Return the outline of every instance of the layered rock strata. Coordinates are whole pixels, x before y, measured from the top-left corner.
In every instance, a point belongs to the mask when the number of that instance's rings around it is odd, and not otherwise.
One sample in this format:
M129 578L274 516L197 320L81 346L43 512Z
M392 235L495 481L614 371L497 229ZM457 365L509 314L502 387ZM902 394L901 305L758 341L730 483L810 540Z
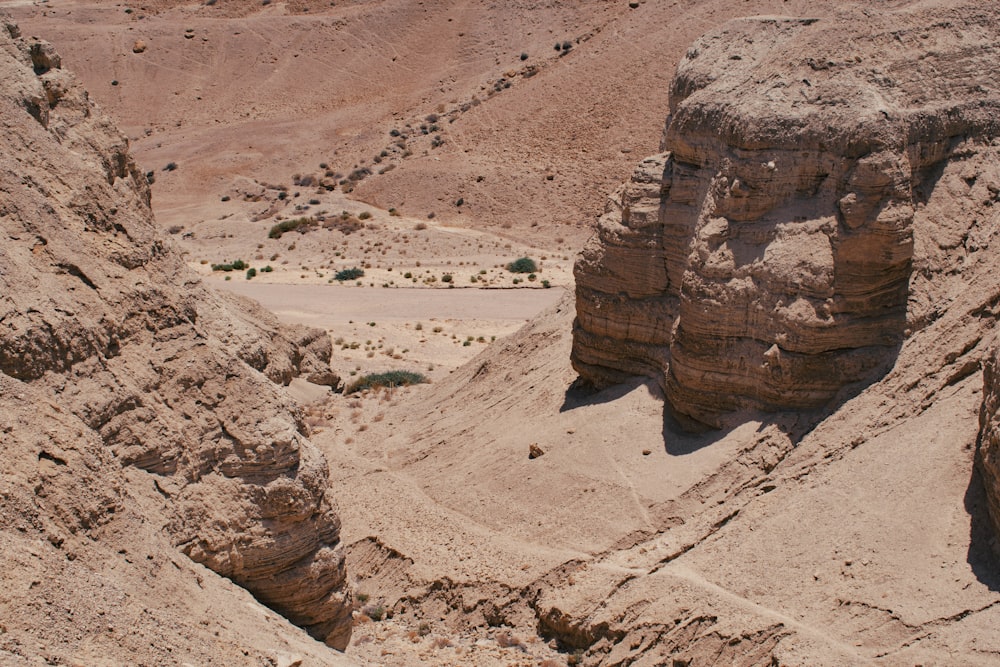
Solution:
M936 11L934 18L915 13L846 12L838 21L767 17L735 21L695 42L680 64L671 89L671 106L659 155L642 162L630 182L612 195L595 234L576 263L577 308L572 359L582 379L601 387L636 373L656 378L677 414L719 428L727 414L744 409L819 409L889 369L904 338L926 322L931 305L913 290L914 267L927 264L915 249L914 218L934 188L945 164L987 145L998 133L998 77L991 45L997 36L994 11L967 7Z
M174 545L198 562L246 587L259 599L334 648L345 648L350 637L350 603L325 460L308 440L296 407L279 387L301 373L326 384L338 383L329 366L331 345L324 333L304 328L288 329L252 302L215 294L200 283L154 226L147 183L129 155L127 140L99 113L47 43L21 37L16 26L4 23L0 36L0 115L5 129L0 135L0 424L5 467L2 494L5 504L29 509L54 545L70 539L104 540L109 530L168 532ZM135 520L122 527L126 514Z

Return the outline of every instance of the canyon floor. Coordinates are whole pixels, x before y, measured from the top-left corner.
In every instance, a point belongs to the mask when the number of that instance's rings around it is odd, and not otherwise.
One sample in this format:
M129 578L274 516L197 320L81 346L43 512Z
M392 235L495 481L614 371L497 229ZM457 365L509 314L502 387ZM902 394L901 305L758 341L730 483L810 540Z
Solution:
M0 2L27 33L49 40L130 139L137 162L150 176L157 222L207 285L257 299L284 321L324 328L334 341L332 366L346 384L367 374L400 369L423 373L429 383L341 394L296 378L287 390L305 413L311 439L326 455L357 605L348 661L364 665L626 665L778 664L995 665L1000 661L1000 573L973 458L983 386L982 373L962 370L993 325L947 329L999 287L993 281L948 296L955 313L902 347L895 370L830 413L747 413L723 431L687 432L672 417L656 384L639 379L595 393L579 386L570 362L574 308L573 264L609 194L643 156L657 152L675 66L694 38L732 18L763 13L835 18L841 2L793 0L500 3L471 1L271 2L23 2ZM271 664L323 664L336 653L304 635ZM258 643L273 615L247 599ZM900 0L860 3L883 10L930 4ZM522 256L539 264L530 276L505 268ZM338 271L363 268L362 277L338 281ZM149 594L165 601L172 592L153 586ZM212 269L238 260L247 263L234 271Z

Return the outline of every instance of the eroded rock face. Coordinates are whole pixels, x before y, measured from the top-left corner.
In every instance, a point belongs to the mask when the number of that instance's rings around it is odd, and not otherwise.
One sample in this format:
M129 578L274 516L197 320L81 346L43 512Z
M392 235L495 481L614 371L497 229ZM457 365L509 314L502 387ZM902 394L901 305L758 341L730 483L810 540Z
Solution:
M278 387L300 373L334 386L339 381L329 368L331 343L323 333L305 328L285 328L254 303L208 291L184 265L153 224L147 183L129 155L127 141L94 107L47 43L21 38L15 26L5 24L0 39L0 114L6 126L0 140L0 427L5 461L4 502L30 508L54 544L67 535L98 536L127 512L139 518L124 530L167 530L174 544L194 560L246 587L258 598L333 647L344 649L350 637L350 610L337 517L332 507L325 459L306 438L296 408Z
M980 412L980 427L976 462L983 479L989 513L996 536L1000 536L1000 348L994 348L984 363L984 381L983 400Z
M723 426L727 414L743 409L818 409L889 369L905 336L928 321L929 301L911 288L914 269L933 271L915 246L914 219L936 185L945 164L985 149L998 133L998 74L991 45L997 36L994 12L971 7L926 13L846 13L836 21L764 17L735 21L695 42L677 69L661 153L642 163L629 183L612 195L595 235L576 264L577 314L572 362L583 379L601 387L637 373L657 378L676 413L712 426Z

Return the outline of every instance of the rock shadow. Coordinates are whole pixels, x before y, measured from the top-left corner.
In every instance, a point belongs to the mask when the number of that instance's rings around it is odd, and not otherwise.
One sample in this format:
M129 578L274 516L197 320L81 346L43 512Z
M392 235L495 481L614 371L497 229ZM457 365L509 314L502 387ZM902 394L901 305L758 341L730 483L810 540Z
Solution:
M559 410L560 413L567 412L582 407L607 403L618 400L641 386L646 385L652 395L662 399L663 395L658 386L652 379L641 376L635 376L622 382L603 389L598 389L578 378L568 387L565 393L564 400Z
M662 436L665 450L668 455L680 457L689 455L726 437L735 427L731 426L721 429L715 429L687 417L675 411L668 400L663 400L663 421Z
M988 513L985 490L981 476L977 466L973 466L969 484L964 497L965 508L970 518L970 541L967 557L967 561L977 579L994 592L1000 592L1000 552Z

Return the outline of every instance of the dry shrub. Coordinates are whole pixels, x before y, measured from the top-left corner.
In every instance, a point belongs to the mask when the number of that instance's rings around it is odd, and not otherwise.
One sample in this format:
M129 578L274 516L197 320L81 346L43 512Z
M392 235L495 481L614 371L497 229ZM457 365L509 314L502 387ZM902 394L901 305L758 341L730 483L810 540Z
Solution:
M516 636L507 631L500 631L495 637L496 642L503 648L518 648L524 651L528 650L527 649L526 645Z
M433 640L432 645L435 649L439 649L453 646L452 642L449 638L445 637L437 637Z

